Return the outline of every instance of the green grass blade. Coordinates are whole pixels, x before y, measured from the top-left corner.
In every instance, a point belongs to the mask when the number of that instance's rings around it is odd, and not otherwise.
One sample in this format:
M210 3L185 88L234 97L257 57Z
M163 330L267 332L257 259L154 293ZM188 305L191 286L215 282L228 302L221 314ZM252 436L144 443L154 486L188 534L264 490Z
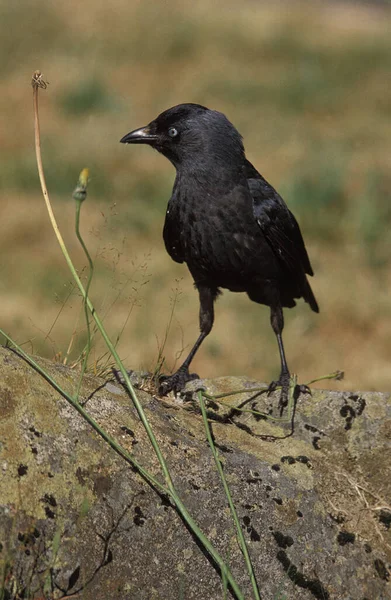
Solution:
M260 600L260 596L250 556L234 503L232 497L216 447L213 440L208 420L202 391L198 391L198 396L207 439L211 449L215 462L219 474L222 482L233 520L236 526L238 543L244 556L246 565L250 578L254 594L256 600Z

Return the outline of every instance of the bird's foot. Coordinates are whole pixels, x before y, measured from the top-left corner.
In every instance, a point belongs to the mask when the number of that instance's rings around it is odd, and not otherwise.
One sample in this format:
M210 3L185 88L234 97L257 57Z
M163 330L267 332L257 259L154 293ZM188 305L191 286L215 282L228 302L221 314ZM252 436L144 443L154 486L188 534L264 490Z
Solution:
M271 382L268 388L267 393L269 395L273 392L279 387L281 387L281 391L279 403L279 408L282 410L287 406L289 397L290 381L290 373L282 373L278 380ZM311 390L307 385L303 384L298 384L295 386L294 395L296 400L300 393L313 395L312 394Z
M268 388L267 392L268 396L272 393L279 387L281 387L281 391L279 403L279 407L282 411L286 407L288 403L290 382L290 376L289 372L285 373L281 373L279 379L271 382Z
M159 384L158 392L160 396L166 396L171 390L176 394L183 390L187 382L195 379L199 379L199 376L195 373L190 374L187 367L184 368L180 367L177 372L170 376L161 375L159 379Z

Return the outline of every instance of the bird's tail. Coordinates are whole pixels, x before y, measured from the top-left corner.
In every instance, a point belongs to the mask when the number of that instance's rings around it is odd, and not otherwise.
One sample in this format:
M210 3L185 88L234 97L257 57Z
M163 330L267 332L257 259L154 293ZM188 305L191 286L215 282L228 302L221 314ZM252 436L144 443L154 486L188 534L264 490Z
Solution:
M319 309L318 304L316 300L310 285L306 277L305 276L305 281L304 285L303 296L304 300L309 304L311 308L314 312L319 313Z

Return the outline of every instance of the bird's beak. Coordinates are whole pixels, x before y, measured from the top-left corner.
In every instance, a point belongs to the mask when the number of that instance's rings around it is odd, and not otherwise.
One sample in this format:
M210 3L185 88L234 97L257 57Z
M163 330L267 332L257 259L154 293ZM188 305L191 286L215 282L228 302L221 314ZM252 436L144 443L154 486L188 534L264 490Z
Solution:
M120 143L130 144L131 143L139 143L152 144L157 139L157 135L151 134L149 125L144 127L137 129L129 133L123 137L120 141Z

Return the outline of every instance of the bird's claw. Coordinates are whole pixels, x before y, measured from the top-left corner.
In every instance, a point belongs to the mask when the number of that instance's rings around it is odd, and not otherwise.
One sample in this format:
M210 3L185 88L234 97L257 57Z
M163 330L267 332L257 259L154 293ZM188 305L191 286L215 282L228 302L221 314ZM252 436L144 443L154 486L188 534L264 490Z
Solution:
M308 394L312 396L312 392L308 385L302 384L298 384L297 386L296 384L296 389L299 393L300 394Z
M277 388L280 384L279 381L272 381L269 385L267 391L267 396L270 396Z
M180 368L177 372L170 376L162 375L159 378L159 383L158 394L161 396L166 396L171 390L176 394L182 391L185 386L187 382L195 379L199 379L198 374L194 373L190 374L187 368L183 369Z
M268 388L267 393L268 397L272 393L279 387L281 387L281 392L279 402L279 408L282 410L288 404L289 388L290 378L289 373L287 376L281 375L279 379L271 382Z

